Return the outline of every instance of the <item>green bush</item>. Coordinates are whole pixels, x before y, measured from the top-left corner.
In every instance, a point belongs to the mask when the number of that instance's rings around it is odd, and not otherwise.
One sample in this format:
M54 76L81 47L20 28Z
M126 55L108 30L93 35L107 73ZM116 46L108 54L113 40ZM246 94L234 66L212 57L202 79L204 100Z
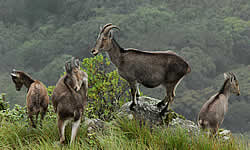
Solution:
M23 107L17 104L16 103L13 109L11 109L9 104L5 99L5 95L3 92L0 96L0 121L5 120L9 122L15 123L14 122L23 120L25 116L26 112L26 107Z
M103 55L98 55L98 56L91 58L87 58L83 59L83 61L82 65L84 69L83 69L88 75L88 106L86 110L87 114L87 117L92 118L99 118L103 120L111 120L113 117L114 112L121 107L121 105L128 101L130 96L129 91L129 87L127 82L119 76L118 71L116 70L108 72L107 70L110 70L110 66L111 62L107 59L109 58L104 59Z
M5 93L1 93L3 94L0 94L0 111L3 110L7 110L5 109L9 108L9 106L8 101L7 103L4 99L5 97Z
M0 120L6 120L6 121L14 123L18 121L22 121L25 120L26 116L26 107L23 107L17 104L16 103L13 109L9 108L8 108L5 110L0 111Z

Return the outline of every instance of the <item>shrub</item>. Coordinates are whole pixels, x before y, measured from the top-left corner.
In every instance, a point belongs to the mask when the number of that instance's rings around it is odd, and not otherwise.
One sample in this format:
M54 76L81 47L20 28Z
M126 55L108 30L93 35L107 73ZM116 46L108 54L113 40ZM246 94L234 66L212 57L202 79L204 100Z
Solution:
M5 93L1 93L3 94L0 94L0 111L3 110L7 110L5 109L9 108L9 106L8 102L6 102L4 98L5 98Z
M115 70L108 72L112 69L111 66L111 62L107 59L109 58L104 58L102 54L92 58L87 58L83 59L83 61L82 65L84 69L82 70L85 71L88 75L88 106L86 110L88 118L99 118L103 120L110 120L114 117L113 115L116 110L120 108L120 106L129 100L129 88L128 84L125 80L120 77L117 70Z

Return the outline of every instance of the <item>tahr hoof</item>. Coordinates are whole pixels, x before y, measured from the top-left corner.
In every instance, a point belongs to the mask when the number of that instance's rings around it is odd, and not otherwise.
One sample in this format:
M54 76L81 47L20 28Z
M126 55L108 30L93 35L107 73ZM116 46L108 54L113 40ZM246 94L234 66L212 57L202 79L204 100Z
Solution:
M60 139L59 143L60 145L64 145L65 144L65 140Z
M160 108L164 105L162 104L164 103L160 102L159 103L155 105L159 108Z
M134 108L135 104L133 103L131 103L129 107L130 110L132 111L136 110Z
M167 114L168 110L162 110L159 114L160 117L163 117L165 114L166 112Z
M162 118L164 114L165 113L160 112L159 115L160 118Z

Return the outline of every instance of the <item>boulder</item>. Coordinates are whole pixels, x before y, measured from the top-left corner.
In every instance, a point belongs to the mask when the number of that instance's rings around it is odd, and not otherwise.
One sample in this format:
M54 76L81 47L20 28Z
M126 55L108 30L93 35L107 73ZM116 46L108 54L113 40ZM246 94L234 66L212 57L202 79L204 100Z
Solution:
M159 112L164 108L159 108L156 106L161 100L156 99L154 98L143 96L138 98L137 103L134 107L134 109L133 111L129 109L131 102L128 102L123 105L120 109L118 115L123 116L127 116L131 119L133 118L138 119L142 119L147 121L155 125L159 125L164 124L168 125L173 119L180 118L185 119L184 117L176 113L170 109L169 111L164 114L164 116L160 117Z
M97 131L98 130L100 130L104 128L104 126L105 122L99 119L93 119L85 118L84 124L87 126L87 132L90 134Z

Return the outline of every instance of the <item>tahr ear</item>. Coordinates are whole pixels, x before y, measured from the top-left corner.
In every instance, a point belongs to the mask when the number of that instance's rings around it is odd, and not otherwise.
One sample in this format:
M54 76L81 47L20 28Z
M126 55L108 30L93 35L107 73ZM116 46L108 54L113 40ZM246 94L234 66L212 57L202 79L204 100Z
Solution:
M224 79L227 79L231 77L225 73L224 74Z
M114 37L113 32L115 31L111 30L110 30L109 34L109 38L112 39L113 39L113 35Z
M80 62L78 58L76 58L74 62L76 68L77 67L79 70L80 68Z
M101 32L103 27L101 25L100 24L99 29Z
M71 73L72 69L71 64L71 62L67 62L65 65L65 69L66 73Z

